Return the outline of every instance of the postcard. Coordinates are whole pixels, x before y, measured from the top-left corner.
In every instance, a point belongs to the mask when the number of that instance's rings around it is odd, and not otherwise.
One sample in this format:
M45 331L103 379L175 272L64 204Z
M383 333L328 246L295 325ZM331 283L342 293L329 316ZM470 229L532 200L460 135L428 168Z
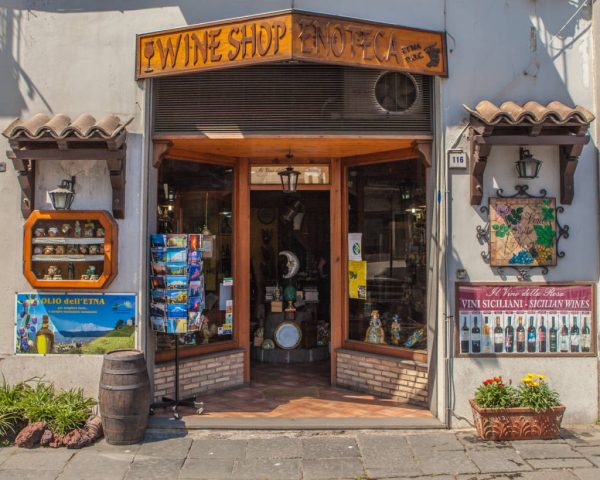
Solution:
M190 282L194 281L198 281L201 277L202 273L202 265L200 264L191 264L189 268L188 274Z
M152 289L151 292L151 297L152 301L159 302L165 302L166 300L166 290L164 289Z
M167 304L167 316L170 318L180 317L184 317L187 318L187 305L185 304Z
M188 267L187 263L183 262L167 262L166 265L166 274L171 275L187 275L187 267Z
M196 297L204 294L204 283L202 275L199 280L195 281L191 281L189 284L189 296L192 297Z
M155 302L151 302L150 307L150 315L153 316L165 316L167 312L167 308L165 303Z
M202 239L202 235L200 234L189 234L188 237L188 243L187 245L190 250L199 250L201 246Z
M188 254L188 259L187 259L189 264L201 264L202 260L202 251L200 250L190 250Z
M163 262L152 262L152 274L155 275L166 275L167 271L166 264Z
M167 234L166 237L166 241L167 247L186 247L187 245L187 235L185 234Z
M190 297L188 303L188 310L192 312L200 312L203 310L204 306L204 300L203 298L198 296L199 297Z
M166 330L166 318L161 316L155 316L151 315L150 318L152 329L152 330L156 331L165 332Z
M196 312L192 311L188 311L188 330L191 331L197 331L200 329L202 322L202 316L201 312L196 311Z
M150 237L150 244L151 248L161 247L165 247L166 245L166 236L163 234L151 234Z
M187 276L166 276L166 288L169 290L182 290L188 288L188 283Z
M183 304L187 303L188 295L186 290L167 290L167 303L172 304L178 303Z
M153 248L151 251L151 261L154 262L166 262L167 257L166 255L167 249L165 248Z
M151 288L156 289L162 289L166 288L166 281L164 276L151 276Z
M187 317L181 317L179 318L169 318L167 322L166 331L168 333L176 334L181 333L187 333Z
M184 248L168 248L166 254L166 262L186 262L187 258L187 250Z

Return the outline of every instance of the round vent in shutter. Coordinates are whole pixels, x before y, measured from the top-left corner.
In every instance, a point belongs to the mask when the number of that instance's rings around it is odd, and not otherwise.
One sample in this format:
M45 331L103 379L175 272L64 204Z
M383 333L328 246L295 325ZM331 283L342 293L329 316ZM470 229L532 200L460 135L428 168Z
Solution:
M412 76L406 74L394 72L387 72L380 76L375 85L375 97L379 105L385 110L389 112L404 112L410 109L416 103L418 95L418 91L416 83Z

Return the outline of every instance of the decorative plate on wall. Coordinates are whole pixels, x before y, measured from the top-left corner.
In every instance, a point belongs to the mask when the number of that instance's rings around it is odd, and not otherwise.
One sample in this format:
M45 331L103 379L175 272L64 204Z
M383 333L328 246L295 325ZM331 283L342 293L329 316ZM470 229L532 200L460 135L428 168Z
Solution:
M293 322L283 322L276 327L274 334L274 340L278 347L285 350L289 350L294 349L299 346L302 338L302 333L299 327Z

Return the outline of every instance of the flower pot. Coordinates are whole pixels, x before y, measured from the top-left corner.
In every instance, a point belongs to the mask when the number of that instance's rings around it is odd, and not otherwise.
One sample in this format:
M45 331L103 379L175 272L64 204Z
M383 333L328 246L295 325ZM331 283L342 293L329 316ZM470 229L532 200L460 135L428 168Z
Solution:
M565 409L564 405L557 406L543 412L536 412L528 408L480 408L474 400L469 400L472 409L475 426L480 437L485 440L509 440L554 439L560 436L560 427Z

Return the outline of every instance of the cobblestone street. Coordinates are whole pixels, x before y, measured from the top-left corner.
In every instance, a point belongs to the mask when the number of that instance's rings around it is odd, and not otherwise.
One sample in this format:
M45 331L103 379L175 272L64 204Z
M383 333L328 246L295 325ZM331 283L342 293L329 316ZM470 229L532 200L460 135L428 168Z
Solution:
M600 427L563 430L563 438L553 441L535 441L492 443L478 440L472 431L332 432L217 432L196 431L181 437L150 434L141 445L125 446L112 446L103 441L82 451L41 449L26 450L9 447L0 450L0 479L22 480L171 479L277 479L283 480L435 478L439 480L502 480L506 479L545 480L600 480Z

